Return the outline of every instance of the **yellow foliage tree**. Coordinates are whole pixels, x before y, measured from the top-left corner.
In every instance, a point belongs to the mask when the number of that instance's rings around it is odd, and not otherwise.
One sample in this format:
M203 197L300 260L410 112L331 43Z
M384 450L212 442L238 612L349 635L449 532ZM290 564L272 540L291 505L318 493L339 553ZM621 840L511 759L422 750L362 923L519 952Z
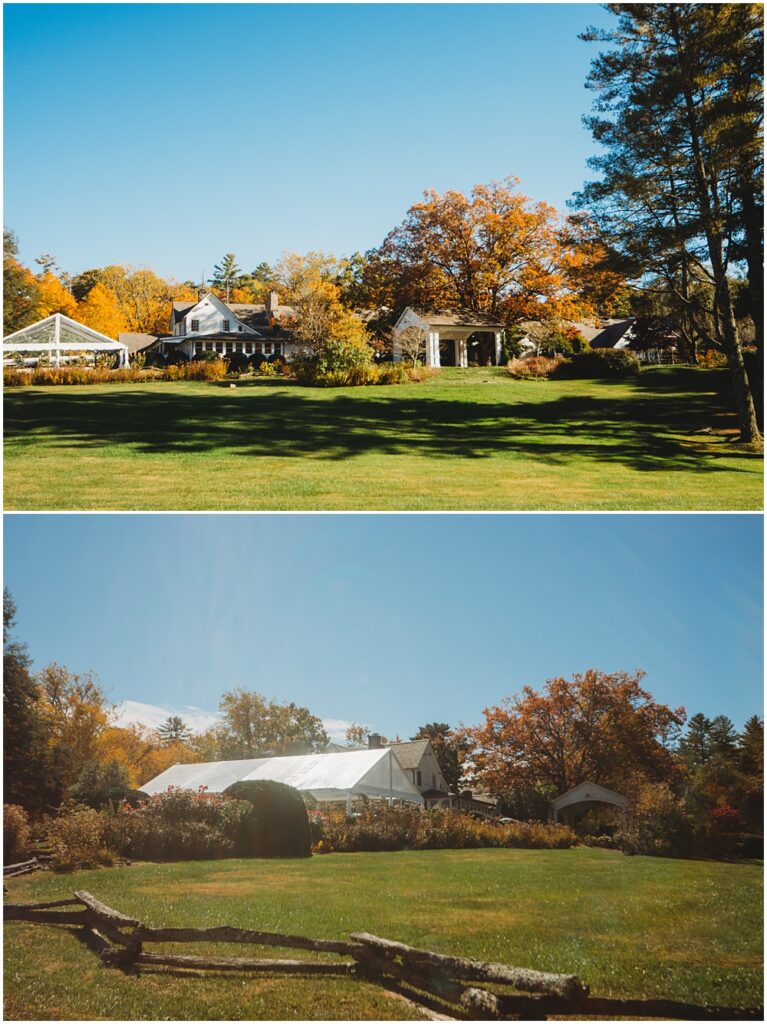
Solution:
M112 289L98 282L88 293L85 299L78 304L76 318L85 325L109 337L117 339L119 333L129 329L116 295Z
M89 673L81 675L72 673L65 667L52 663L42 670L37 680L39 688L39 711L44 727L43 731L51 753L51 762L63 789L74 783L83 767L94 760L99 760L99 743L102 734L109 724L109 703L97 679Z
M77 302L71 294L61 283L61 282L50 270L38 277L37 284L39 295L39 312L41 319L56 313L61 313L73 318L77 317Z
M101 274L102 282L114 292L128 331L140 333L162 333L168 329L169 304L173 296L173 287L150 270L133 268L128 266L113 265L102 269Z
M110 726L101 733L97 746L97 758L106 763L115 760L124 768L132 786L137 788L176 763L192 763L200 760L200 755L192 750L184 743L178 740L162 745L156 733L137 725L122 727Z

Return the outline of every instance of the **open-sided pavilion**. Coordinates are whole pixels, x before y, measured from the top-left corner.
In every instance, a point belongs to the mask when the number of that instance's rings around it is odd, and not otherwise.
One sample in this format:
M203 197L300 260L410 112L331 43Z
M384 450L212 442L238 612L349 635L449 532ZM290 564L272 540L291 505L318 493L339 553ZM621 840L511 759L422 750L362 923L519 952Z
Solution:
M12 333L3 339L3 361L6 365L20 359L26 365L37 365L42 355L46 354L52 365L58 367L85 356L94 362L97 355L103 353L116 354L118 367L125 368L129 363L129 354L127 346L80 323L61 313L55 313L37 322Z

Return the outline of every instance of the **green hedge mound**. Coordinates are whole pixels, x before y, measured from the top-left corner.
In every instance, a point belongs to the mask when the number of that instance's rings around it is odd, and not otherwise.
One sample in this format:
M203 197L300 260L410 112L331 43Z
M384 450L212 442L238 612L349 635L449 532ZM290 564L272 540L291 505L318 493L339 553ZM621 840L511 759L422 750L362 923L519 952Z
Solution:
M250 802L253 808L252 821L248 821L247 832L242 838L243 849L240 855L260 857L307 857L311 855L311 831L306 807L298 791L290 786L275 781L245 781L235 783L226 789L225 795L235 799Z

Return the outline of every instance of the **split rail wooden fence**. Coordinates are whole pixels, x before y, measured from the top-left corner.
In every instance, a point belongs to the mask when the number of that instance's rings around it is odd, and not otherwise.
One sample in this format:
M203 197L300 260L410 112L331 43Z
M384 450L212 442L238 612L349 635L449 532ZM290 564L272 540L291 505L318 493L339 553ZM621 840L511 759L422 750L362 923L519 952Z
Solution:
M223 926L207 928L152 928L109 907L82 889L70 899L36 903L4 905L4 920L78 926L105 963L136 972L143 966L197 970L238 971L306 975L345 975L359 978L404 995L413 1002L439 1012L446 1019L495 1020L545 1020L551 1016L655 1018L686 1020L763 1020L762 1007L702 1006L664 999L617 999L590 996L588 987L576 975L558 974L440 954L361 932L350 935L352 942L327 940ZM346 957L342 960L256 959L145 952L144 945L153 943L232 943L303 950Z

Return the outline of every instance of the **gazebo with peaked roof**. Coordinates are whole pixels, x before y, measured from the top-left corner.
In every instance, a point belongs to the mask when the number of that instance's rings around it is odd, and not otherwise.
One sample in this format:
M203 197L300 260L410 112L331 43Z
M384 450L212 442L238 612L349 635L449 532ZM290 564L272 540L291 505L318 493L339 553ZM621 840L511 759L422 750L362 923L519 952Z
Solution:
M462 309L423 310L408 306L403 312L392 329L393 357L395 362L400 360L402 353L400 338L403 332L412 327L423 332L426 366L437 367L443 365L468 366L470 358L484 350L485 354L481 361L499 365L501 361L502 343L504 324L497 316L477 310ZM482 334L485 339L474 337Z
M611 804L621 808L625 825L627 815L628 801L627 797L600 785L590 782L583 782L562 794L553 800L551 804L551 817L555 823L561 820L566 824L572 825L577 812L587 810L592 804L599 803Z
M3 339L3 363L8 364L14 354L20 355L26 363L36 365L41 354L49 353L53 365L57 367L70 361L73 354L93 356L94 361L98 353L108 352L117 354L119 368L128 367L128 347L124 344L98 332L61 313L55 313L37 322L12 333Z

